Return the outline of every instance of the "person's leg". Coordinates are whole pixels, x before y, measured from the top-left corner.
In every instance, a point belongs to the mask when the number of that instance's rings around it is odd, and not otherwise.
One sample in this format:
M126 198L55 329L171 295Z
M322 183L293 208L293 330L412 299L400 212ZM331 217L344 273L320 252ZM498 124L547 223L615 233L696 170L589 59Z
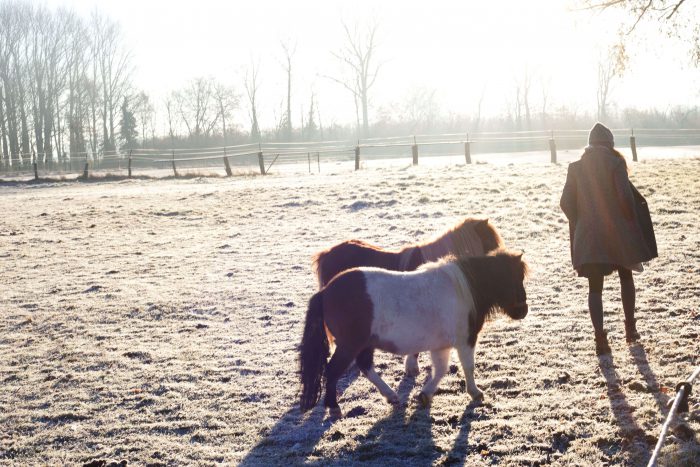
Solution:
M619 268L619 273L621 289L621 295L625 319L625 329L626 339L628 343L636 342L640 337L640 336L636 329L635 310L636 293L632 273L629 269L623 268Z
M602 275L591 275L588 279L589 283L588 306L591 319L594 329L596 345L596 354L599 355L607 354L611 352L603 326L603 316L602 293L604 279Z

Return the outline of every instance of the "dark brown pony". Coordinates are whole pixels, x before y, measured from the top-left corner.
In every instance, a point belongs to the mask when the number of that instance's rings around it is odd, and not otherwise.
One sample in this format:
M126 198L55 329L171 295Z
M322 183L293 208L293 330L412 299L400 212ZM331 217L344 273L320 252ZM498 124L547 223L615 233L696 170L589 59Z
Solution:
M504 242L495 227L486 219L466 218L448 231L433 240L406 246L397 251L386 250L360 240L348 240L316 254L313 260L313 267L319 281L319 289L324 287L333 277L342 271L356 267L366 266L398 271L409 271L414 270L424 263L435 261L445 256L466 257L481 256L504 246Z
M435 239L421 243L406 246L397 251L386 250L359 240L349 240L336 245L315 255L313 265L319 284L319 289L323 288L332 278L341 272L356 267L375 267L396 271L412 271L426 263L435 261L449 255L459 258L482 256L503 247L504 243L496 228L486 219L466 218L449 230ZM416 376L419 372L418 354L407 356L405 365L407 374ZM333 336L329 332L328 338L333 343Z

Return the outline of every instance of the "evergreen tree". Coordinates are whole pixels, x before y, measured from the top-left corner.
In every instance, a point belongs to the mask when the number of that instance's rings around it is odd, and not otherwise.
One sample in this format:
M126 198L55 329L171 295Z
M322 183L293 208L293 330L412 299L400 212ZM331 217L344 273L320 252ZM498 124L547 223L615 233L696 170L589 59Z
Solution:
M128 108L128 100L125 96L121 108L120 131L121 139L123 143L123 147L129 149L136 147L138 135L136 118L133 111Z

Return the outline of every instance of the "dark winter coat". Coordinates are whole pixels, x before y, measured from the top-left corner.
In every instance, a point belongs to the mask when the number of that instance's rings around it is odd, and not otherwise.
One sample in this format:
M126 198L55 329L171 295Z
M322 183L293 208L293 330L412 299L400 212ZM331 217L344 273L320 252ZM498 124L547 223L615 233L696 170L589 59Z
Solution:
M583 264L602 263L629 267L637 263L648 261L656 256L656 247L653 230L646 202L638 193L629 180L624 160L613 153L611 149L601 146L589 146L579 160L569 165L566 183L561 197L560 206L569 220L572 263L578 272Z

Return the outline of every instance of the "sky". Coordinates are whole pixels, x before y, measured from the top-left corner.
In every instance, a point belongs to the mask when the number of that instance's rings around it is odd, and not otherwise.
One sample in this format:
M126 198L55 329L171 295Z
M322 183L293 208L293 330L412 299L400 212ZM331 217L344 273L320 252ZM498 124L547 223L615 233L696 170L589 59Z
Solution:
M243 91L244 72L255 62L260 70L259 115L262 127L271 127L281 114L286 94L286 80L281 43L297 44L293 62L293 121L297 126L302 112L307 112L313 92L324 124L353 122L355 113L351 95L327 76L341 76L342 69L332 52L339 51L345 42L342 25L378 23L377 59L382 65L371 96L370 120L388 109L397 109L410 96L421 90L433 92L442 113L473 114L482 98L482 115L504 114L514 99L516 83L528 74L531 84L530 100L534 108L540 105L544 91L551 105L564 105L582 112L595 110L598 60L615 41L622 16L616 12L594 13L578 9L580 3L572 0L488 1L377 1L297 0L293 1L135 0L46 0L48 7L67 6L86 16L96 8L121 24L126 42L133 56L135 86L149 94L156 104L161 103L169 92L200 76L212 76ZM643 39L629 50L631 60L626 75L614 82L610 100L619 107L664 108L699 102L700 70L691 66L682 43L661 37L653 26L641 25L635 36ZM238 116L239 124L248 126L245 107Z

